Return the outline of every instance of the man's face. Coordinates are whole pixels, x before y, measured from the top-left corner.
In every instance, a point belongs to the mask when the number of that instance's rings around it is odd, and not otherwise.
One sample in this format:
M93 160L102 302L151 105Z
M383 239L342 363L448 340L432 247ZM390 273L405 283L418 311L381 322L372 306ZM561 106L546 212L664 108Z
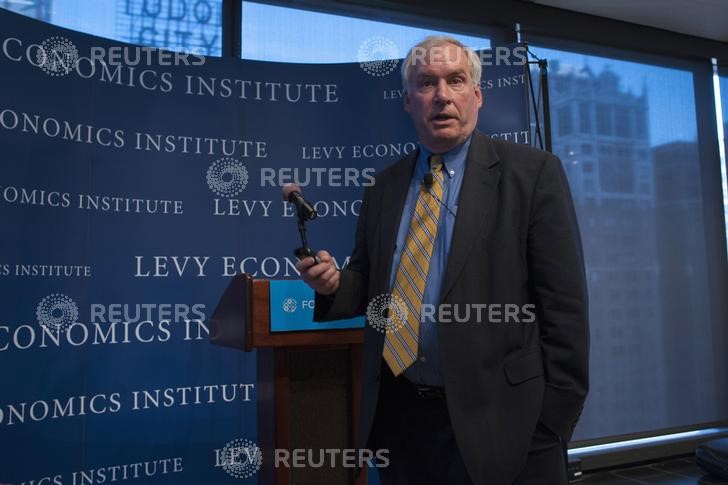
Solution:
M475 85L471 76L466 53L458 46L451 44L445 44L431 48L426 55L415 57L414 67L411 72L408 89L404 97L404 108L411 116L420 141L426 148L435 153L443 153L462 143L471 134L475 127L479 108L482 104L482 96L479 86Z

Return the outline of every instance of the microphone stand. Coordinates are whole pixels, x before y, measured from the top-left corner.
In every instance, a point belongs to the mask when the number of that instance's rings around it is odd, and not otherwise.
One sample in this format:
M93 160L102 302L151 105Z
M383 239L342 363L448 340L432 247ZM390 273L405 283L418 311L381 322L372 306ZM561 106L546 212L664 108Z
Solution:
M308 245L306 234L306 228L305 224L306 218L302 214L301 210L297 210L297 224L299 233L301 240L301 247L296 248L294 251L294 255L300 260L306 257L312 257L317 265L321 262L316 254Z

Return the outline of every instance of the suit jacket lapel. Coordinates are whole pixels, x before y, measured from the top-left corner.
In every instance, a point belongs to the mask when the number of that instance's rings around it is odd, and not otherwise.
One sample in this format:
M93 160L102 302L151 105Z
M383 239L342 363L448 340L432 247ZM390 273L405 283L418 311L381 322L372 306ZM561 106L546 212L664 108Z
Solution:
M493 202L500 176L500 171L498 167L498 156L490 139L476 130L472 136L468 152L464 177L459 198L457 216L442 287L440 301L446 298L463 268L474 243L480 236L484 222Z
M383 257L382 271L379 275L378 286L383 294L389 291L389 280L400 220L414 168L415 163L419 154L419 149L416 149L395 165L392 170L391 176L387 178L382 197L380 249L379 254Z

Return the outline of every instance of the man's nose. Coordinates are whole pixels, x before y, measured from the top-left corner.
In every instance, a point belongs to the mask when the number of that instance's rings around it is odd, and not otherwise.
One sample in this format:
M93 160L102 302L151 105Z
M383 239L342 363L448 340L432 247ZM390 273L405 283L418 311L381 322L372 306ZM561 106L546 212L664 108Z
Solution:
M450 88L446 80L441 80L436 84L435 93L435 101L445 104L451 103L452 99L452 93Z

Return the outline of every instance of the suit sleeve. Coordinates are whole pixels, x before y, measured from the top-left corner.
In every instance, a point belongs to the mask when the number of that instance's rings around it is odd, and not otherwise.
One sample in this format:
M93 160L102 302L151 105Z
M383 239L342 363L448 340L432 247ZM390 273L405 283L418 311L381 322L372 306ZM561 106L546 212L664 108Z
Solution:
M355 244L349 263L346 268L341 270L339 289L332 295L315 294L314 321L325 321L351 318L365 313L367 305L369 274L370 265L368 251L368 216L370 208L370 200L373 187L368 187L365 192L357 224Z
M552 154L548 154L538 176L532 203L528 240L528 256L530 273L540 325L540 341L544 363L545 389L540 420L546 427L566 441L570 439L581 412L588 390L589 335L588 314L588 301L581 240L570 190L560 160Z

